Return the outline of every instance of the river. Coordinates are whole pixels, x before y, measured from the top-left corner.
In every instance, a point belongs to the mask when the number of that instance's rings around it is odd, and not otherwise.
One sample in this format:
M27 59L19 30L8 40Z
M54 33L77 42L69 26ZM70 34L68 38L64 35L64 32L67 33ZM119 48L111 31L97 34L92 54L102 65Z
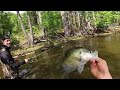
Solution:
M86 38L82 40L71 41L64 43L63 43L60 45L49 49L41 52L41 50L40 49L35 52L35 54L29 56L21 57L20 59L26 58L28 57L32 57L36 56L36 58L34 58L32 63L27 63L29 64L24 65L19 69L22 70L26 68L31 71L29 71L24 78L25 79L94 79L94 78L91 74L89 65L89 61L85 66L85 68L81 74L80 74L76 71L73 72L66 76L64 75L65 73L62 67L62 63L64 62L64 56L67 50L71 49L72 48L79 47L91 50L97 50L100 57L106 60L107 63L111 74L113 78L118 79L120 78L120 34L112 34L112 35L105 37L96 37ZM0 72L0 77L2 74L0 70Z

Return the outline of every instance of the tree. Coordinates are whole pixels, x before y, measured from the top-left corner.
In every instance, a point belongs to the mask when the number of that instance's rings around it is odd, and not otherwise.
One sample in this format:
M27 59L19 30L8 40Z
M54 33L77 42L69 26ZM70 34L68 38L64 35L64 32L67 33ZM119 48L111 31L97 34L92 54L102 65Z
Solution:
M57 34L55 33L57 33L60 28L61 30L61 16L59 12L57 11L44 11L42 14L42 24L45 29L47 29L47 32L49 36L53 35L53 36Z
M36 11L38 17L37 20L39 27L39 28L41 31L42 33L43 31L43 37L45 33L44 30L44 28L42 24L42 11Z
M27 12L28 16L28 22L30 30L30 37L29 35L30 39L30 44L33 45L34 43L33 32L31 22L29 14L31 13Z
M28 11L30 12L29 15L31 18L31 22L32 20L31 24L34 26L38 25L37 16L37 12L35 11Z
M68 11L61 11L61 15L63 24L64 32L64 36L67 37L69 36L69 32L67 20L67 14L66 16L67 12Z
M17 11L18 18L20 22L21 26L21 27L26 38L29 46L30 46L30 40L27 33L26 32L24 25L22 21L22 17L20 15L19 11Z

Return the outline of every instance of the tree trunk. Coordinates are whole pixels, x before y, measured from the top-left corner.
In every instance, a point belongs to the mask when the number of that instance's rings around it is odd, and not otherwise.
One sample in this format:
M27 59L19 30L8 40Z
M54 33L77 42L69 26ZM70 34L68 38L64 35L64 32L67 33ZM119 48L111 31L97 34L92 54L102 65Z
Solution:
M28 42L29 47L30 45L30 41L28 35L25 30L22 20L22 16L21 18L19 11L17 11L18 18L20 22L21 26L21 27L26 38Z
M82 31L81 29L82 35L86 35L87 34L86 29L86 22L85 17L86 19L85 12L86 11L82 11L81 14L81 27Z
M79 24L79 32L78 30L80 36L81 35L82 37L83 33L83 22L82 11L77 12L80 14L78 14L79 18L78 16L79 20L78 18L79 22L78 20Z
M96 26L96 20L94 11L92 11L92 12L93 24L94 25Z
M70 34L71 36L75 36L76 34L76 29L77 29L76 25L76 21L75 18L76 20L75 11L69 11L69 16L70 28L71 26L70 30L71 30Z
M77 14L76 19L78 27L78 32L77 30L78 34L79 35L81 36L81 29L82 31L81 26L81 22L80 15L80 11L76 11L76 16Z
M63 24L64 30L64 36L67 37L69 36L68 23L67 24L66 13L67 15L66 11L61 11L61 15Z
M44 31L44 27L42 25L42 14L41 16L42 11L38 11L36 12L38 15L38 19L37 19L39 26L40 29L43 34L43 37L45 35Z
M27 16L28 16L28 22L30 30L30 44L33 45L34 44L33 33L32 27L30 19L29 12Z
M36 12L38 15L38 19L37 19L39 24L43 23L42 22L42 20L41 15L42 11L36 11Z
M90 34L90 27L91 29L90 23L88 19L88 13L90 12L86 11L83 11L83 15L82 13L83 17L83 27L84 35L86 35Z
M35 26L38 25L37 19L37 15L36 11L30 11L29 10L30 14L29 16L30 16L32 20L31 24Z
M80 15L79 11L76 11L77 15L77 17L78 29L80 26Z
M69 32L71 36L73 35L73 31L72 22L73 24L72 15L72 11L68 11L67 14L68 22L68 26Z

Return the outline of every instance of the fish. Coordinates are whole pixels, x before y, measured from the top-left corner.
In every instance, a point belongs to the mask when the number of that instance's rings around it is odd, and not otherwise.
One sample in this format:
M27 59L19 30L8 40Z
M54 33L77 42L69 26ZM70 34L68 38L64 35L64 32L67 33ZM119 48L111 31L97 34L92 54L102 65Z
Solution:
M80 72L81 74L84 69L85 64L92 58L96 59L97 57L98 59L98 51L94 50L95 51L91 51L83 48L74 48L76 49L71 49L66 52L63 64L62 65L63 69L66 73L70 73L76 70L78 70L79 74Z

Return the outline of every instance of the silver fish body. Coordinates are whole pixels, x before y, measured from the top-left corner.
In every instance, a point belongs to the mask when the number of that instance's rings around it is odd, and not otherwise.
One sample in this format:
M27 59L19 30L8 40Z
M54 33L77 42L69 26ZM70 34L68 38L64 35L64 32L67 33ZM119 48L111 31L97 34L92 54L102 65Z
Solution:
M91 51L84 49L80 49L82 48L78 49L75 49L71 50L68 52L66 53L68 53L65 59L63 65L62 63L63 68L66 73L70 73L74 71L74 70L78 70L79 74L80 72L81 74L84 69L85 64L91 59L89 58L97 58L98 56L98 51Z

